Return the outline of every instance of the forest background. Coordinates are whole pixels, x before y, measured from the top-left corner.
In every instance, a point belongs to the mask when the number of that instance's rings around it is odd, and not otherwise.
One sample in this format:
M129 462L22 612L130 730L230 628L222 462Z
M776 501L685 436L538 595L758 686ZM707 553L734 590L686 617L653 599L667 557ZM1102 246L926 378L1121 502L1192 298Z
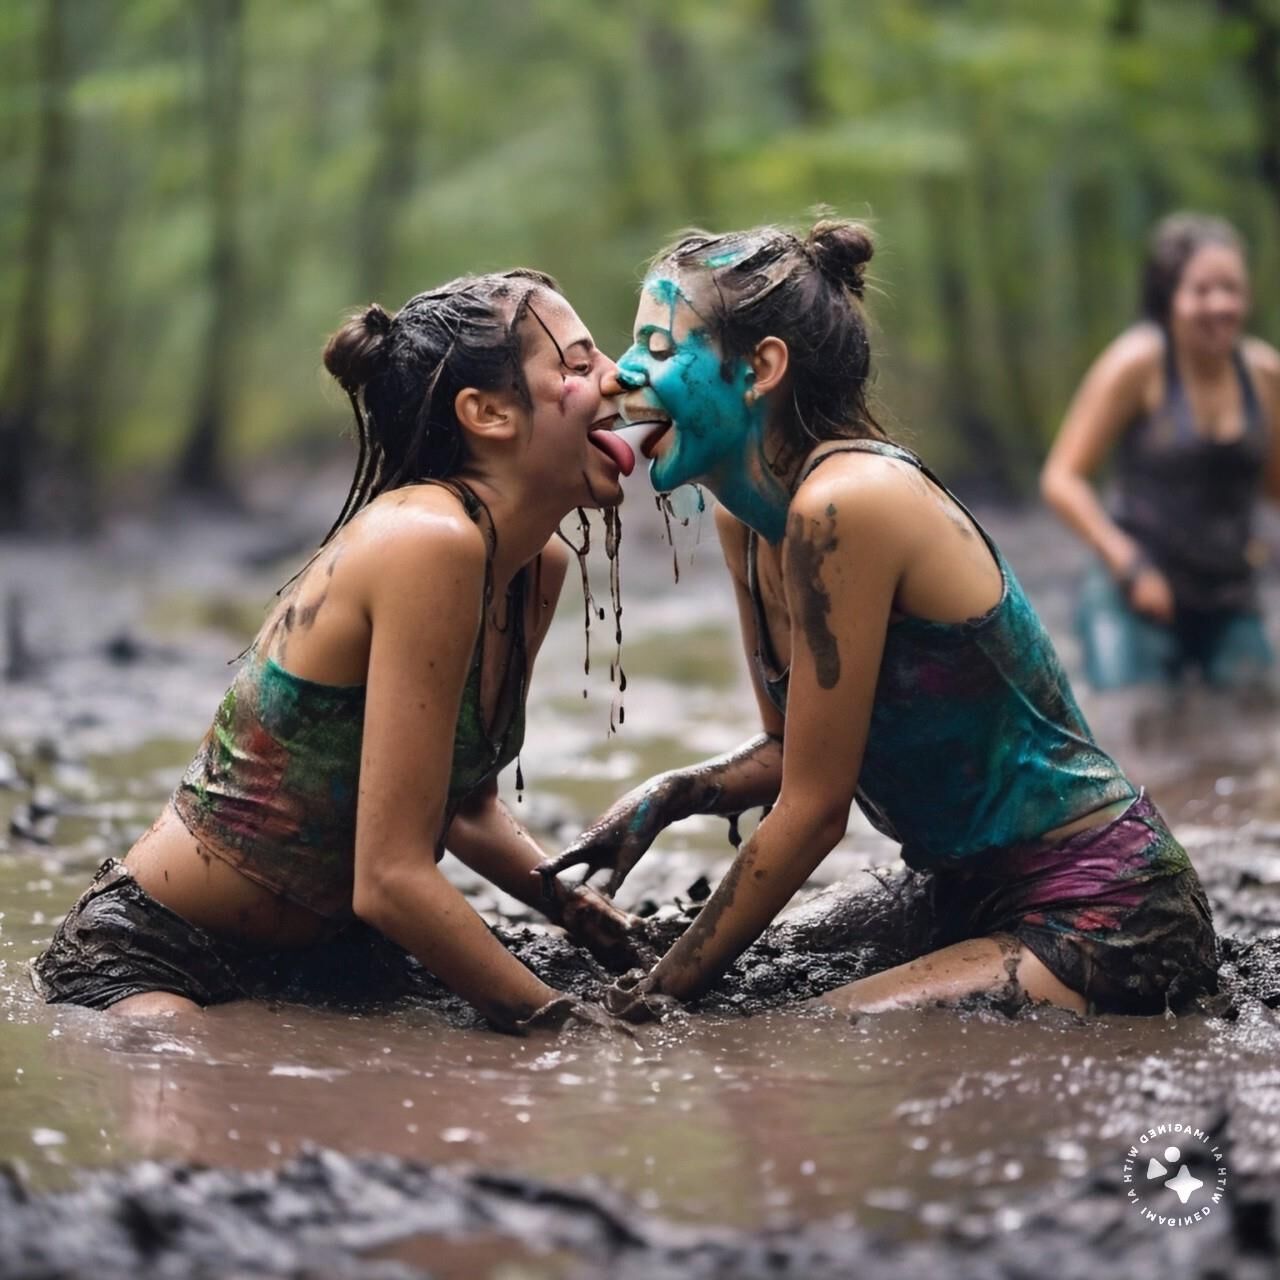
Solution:
M873 221L880 242L872 273L882 417L976 496L1024 497L1076 381L1099 348L1134 317L1141 250L1153 220L1180 206L1229 216L1249 239L1257 298L1253 330L1279 339L1280 0L672 0L636 7L595 0L5 0L0 6L0 528L90 529L113 507L169 492L227 499L247 471L277 457L321 463L341 447L350 411L320 371L319 349L346 310L375 298L389 306L460 272L529 263L555 273L605 349L624 347L645 258L678 228L800 220L817 203Z

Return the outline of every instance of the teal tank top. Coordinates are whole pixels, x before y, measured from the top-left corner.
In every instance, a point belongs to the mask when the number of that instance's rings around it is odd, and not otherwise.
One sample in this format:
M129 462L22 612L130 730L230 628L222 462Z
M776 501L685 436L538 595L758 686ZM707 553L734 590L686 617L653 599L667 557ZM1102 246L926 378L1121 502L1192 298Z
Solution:
M180 818L201 846L256 882L325 917L350 916L353 890L356 813L366 691L364 685L339 686L313 682L290 672L254 648L237 675L171 801ZM461 802L518 756L524 738L527 661L524 627L526 569L517 576L507 597L507 616L515 629L491 727L485 725L480 695L485 629L481 627L463 692L454 735L452 765L441 840ZM469 514L477 515L464 496Z
M889 623L857 793L858 803L874 826L902 844L904 861L918 869L976 867L985 854L1039 839L1044 833L1138 793L1113 760L1096 745L1048 635L1000 551L982 527L913 453L888 442L858 439L813 461L804 477L834 453L866 451L908 462L957 503L984 539L1000 570L1004 586L999 602L985 615L957 624L905 617ZM755 661L768 698L785 714L789 671L779 668L771 648L756 572L756 534L750 533L747 546L747 574L759 641Z

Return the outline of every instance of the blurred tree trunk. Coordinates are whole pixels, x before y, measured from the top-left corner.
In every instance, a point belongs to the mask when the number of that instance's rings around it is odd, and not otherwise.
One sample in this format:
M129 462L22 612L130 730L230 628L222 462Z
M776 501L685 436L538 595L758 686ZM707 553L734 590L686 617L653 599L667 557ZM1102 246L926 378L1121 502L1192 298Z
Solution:
M1252 94L1257 126L1257 157L1260 175L1270 191L1276 208L1280 213L1280 5L1273 0L1218 0L1219 11L1227 18L1240 24L1249 33L1250 41L1239 57Z
M51 296L55 231L65 206L68 177L68 120L66 103L68 76L65 0L45 0L38 52L39 109L34 178L27 205L23 242L18 268L22 275L17 293L10 363L0 387L0 528L16 529L29 524L33 516L31 487L34 469L42 454L42 434L50 350L49 300Z
M1144 0L1113 0L1109 21L1110 31L1113 37L1123 40L1134 39L1141 34L1144 15Z
M663 124L665 139L682 200L677 216L681 221L703 223L711 217L710 190L701 145L707 108L705 76L700 74L690 42L675 24L675 20L655 7L649 21L646 45L649 62L658 84L657 105Z
M813 12L812 0L768 0L768 21L779 59L779 89L791 123L798 125L810 124L821 116L823 103L819 85L819 39Z
M90 533L101 519L101 465L109 422L111 373L124 335L120 325L113 323L113 313L120 297L119 245L127 211L128 185L102 182L78 212L75 240L78 258L77 275L83 283L82 325L74 359L76 377L66 392L70 425L60 470L65 474L72 507L68 524L76 533Z
M231 379L240 284L240 253L237 232L241 193L243 94L243 0L201 0L205 135L209 153L209 194L212 229L206 279L210 305L191 430L178 462L176 481L181 490L223 500L232 496L224 448L232 400Z
M989 414L982 407L986 400L979 354L973 341L973 316L968 297L968 269L963 257L956 223L962 215L963 199L957 179L939 174L922 179L922 205L929 231L943 341L943 403L949 410L949 420L961 442L971 480L983 497L1007 498L1017 492L1017 481L1009 465L1008 449Z
M390 270L394 263L398 217L418 177L418 151L422 132L421 79L419 54L425 7L417 0L377 0L377 44L372 70L375 97L374 120L376 151L372 172L364 190L360 226L359 288L364 299L388 301L381 294L391 286Z

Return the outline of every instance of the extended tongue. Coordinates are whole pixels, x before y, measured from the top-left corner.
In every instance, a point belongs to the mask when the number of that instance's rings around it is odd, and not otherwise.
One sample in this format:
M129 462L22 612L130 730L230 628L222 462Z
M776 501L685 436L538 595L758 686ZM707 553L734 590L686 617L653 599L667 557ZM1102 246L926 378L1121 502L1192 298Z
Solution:
M609 429L597 429L589 432L589 441L608 455L618 468L622 475L627 476L631 474L635 465L635 455L630 445Z

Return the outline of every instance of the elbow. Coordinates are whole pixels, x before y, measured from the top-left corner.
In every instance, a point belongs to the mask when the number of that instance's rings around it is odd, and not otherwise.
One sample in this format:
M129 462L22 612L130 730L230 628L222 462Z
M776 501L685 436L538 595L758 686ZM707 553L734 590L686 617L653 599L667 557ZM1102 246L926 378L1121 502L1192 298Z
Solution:
M383 878L370 875L356 877L353 892L352 907L353 913L360 921L381 932L385 932L384 924L388 909L389 895Z
M782 822L787 841L798 850L804 850L813 860L815 865L829 854L843 838L847 830L849 813L852 802L851 798L841 804L827 803L793 805L780 800L769 817L769 822Z
M358 867L353 888L352 906L353 914L364 923L384 934L394 937L397 921L409 896L401 868L395 866L375 867L361 871Z
M845 836L848 826L849 805L846 805L842 810L829 812L820 816L815 827L812 842L815 851L820 850L822 858L829 854Z
M1039 488L1040 496L1047 506L1056 511L1061 510L1062 478L1058 469L1049 461L1041 470L1039 480Z

